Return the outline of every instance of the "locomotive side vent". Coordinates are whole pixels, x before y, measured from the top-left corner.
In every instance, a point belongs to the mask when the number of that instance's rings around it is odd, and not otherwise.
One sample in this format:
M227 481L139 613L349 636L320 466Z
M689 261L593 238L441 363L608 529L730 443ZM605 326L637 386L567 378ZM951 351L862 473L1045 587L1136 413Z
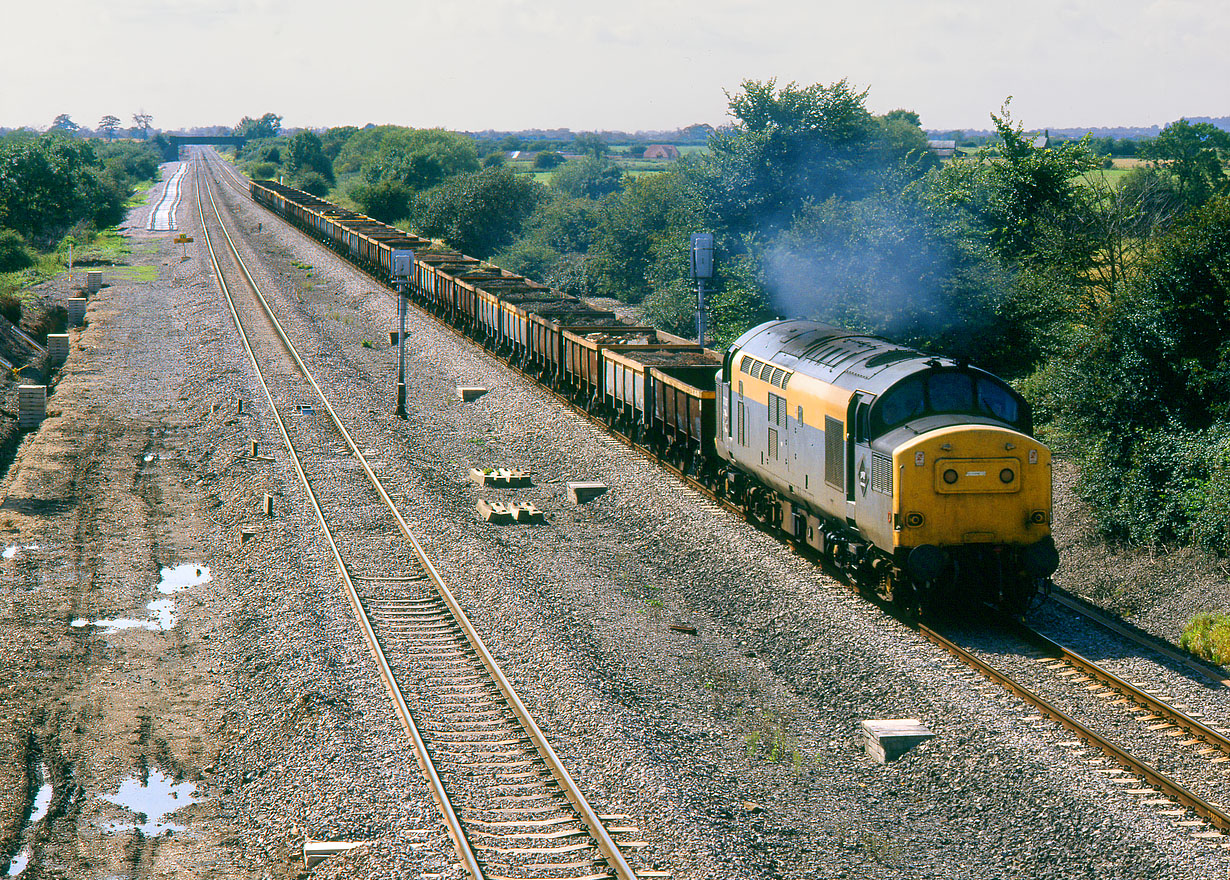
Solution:
M892 495L892 463L890 458L879 453L872 453L871 481L871 489L886 495Z

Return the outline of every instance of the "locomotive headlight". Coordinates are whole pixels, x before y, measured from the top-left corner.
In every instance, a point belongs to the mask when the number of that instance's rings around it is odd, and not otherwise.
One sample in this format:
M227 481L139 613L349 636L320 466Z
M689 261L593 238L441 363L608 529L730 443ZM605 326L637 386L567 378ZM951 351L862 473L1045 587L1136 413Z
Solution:
M950 468L944 471L942 476L945 483L951 485L956 483L958 479L958 475L956 471Z
M906 526L912 528L918 528L922 526L924 522L924 517L922 513L918 512L909 512L906 517Z
M1002 483L1007 484L1011 483L1015 478L1015 472L1010 468L1005 468L1000 471L999 477Z
M1036 510L1030 513L1030 521L1035 524L1044 524L1047 520L1047 513L1043 510Z

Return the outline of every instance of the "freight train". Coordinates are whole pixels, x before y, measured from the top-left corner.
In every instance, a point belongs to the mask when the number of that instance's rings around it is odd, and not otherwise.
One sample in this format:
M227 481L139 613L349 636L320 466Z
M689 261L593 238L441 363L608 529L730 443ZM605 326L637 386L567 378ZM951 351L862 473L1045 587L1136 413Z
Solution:
M390 278L393 250L412 249L416 260L405 293L419 305L735 505L751 519L819 552L861 584L909 609L959 610L984 601L1019 613L1054 573L1059 561L1051 533L1051 465L1049 448L1031 436L1031 411L1023 398L995 376L960 361L934 357L879 339L804 320L771 321L747 331L721 355L656 329L620 322L612 312L297 190L270 181L252 181L251 197L382 280Z

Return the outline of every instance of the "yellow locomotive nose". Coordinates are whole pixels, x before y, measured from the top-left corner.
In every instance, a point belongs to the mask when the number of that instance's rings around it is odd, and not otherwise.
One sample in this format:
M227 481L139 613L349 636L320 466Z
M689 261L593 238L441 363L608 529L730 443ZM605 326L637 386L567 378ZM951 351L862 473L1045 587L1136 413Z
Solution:
M1051 459L1048 447L1021 432L990 425L958 425L920 435L897 449L894 463L898 478L894 487L895 546L903 549L922 546L951 547L972 544L993 544L1027 547L1050 535L1051 487Z

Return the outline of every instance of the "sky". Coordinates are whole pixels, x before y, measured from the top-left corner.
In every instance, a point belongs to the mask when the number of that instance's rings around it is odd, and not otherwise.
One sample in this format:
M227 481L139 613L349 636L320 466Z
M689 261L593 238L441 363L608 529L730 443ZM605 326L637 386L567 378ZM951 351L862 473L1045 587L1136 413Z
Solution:
M727 98L746 79L828 84L844 78L868 92L867 107L876 114L900 107L917 111L926 129L984 129L1009 95L1013 116L1030 128L1163 125L1183 116L1230 116L1230 5L1217 0L895 0L624 0L596 3L579 0L31 0L0 0L6 37L0 55L0 126L46 128L60 112L91 128L108 113L128 124L137 111L151 113L155 129L227 124L273 111L288 128L385 123L464 130L554 128L648 131L727 122Z

